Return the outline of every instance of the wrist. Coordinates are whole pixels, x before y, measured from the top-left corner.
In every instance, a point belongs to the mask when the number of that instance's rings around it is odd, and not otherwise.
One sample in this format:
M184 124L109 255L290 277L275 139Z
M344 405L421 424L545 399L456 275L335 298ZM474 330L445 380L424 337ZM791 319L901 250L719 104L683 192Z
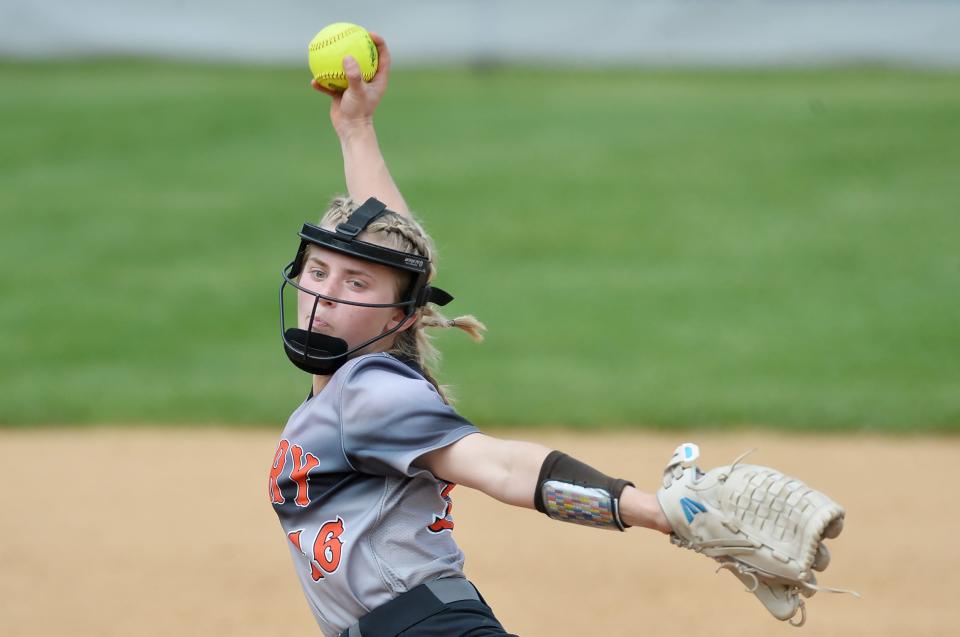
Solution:
M342 143L346 144L353 141L368 138L375 138L375 131L372 117L367 117L341 123L335 130Z
M630 526L638 526L657 530L663 533L670 533L671 529L655 495L643 492L631 486L626 486L623 491L619 501L620 514L623 521Z

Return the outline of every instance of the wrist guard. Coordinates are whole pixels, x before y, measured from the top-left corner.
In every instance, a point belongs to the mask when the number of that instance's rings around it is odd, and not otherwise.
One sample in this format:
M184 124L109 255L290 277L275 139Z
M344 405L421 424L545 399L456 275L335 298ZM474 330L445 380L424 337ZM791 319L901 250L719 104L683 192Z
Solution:
M541 468L534 499L536 509L554 519L600 528L625 530L628 526L621 519L619 509L619 499L625 486L634 486L632 482L612 478L581 462L559 451L553 451L546 458Z

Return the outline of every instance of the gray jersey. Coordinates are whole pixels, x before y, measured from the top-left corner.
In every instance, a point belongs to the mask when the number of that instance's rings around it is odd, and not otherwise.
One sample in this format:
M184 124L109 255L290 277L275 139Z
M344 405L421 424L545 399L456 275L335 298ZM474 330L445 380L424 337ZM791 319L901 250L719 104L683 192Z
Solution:
M369 611L428 579L462 574L464 556L451 536L450 485L412 464L421 454L450 444L478 430L444 403L434 387L412 368L387 354L371 354L352 359L332 375L322 392L301 404L288 420L271 467L268 493L285 531L297 573L310 606L323 632L330 637L339 633Z

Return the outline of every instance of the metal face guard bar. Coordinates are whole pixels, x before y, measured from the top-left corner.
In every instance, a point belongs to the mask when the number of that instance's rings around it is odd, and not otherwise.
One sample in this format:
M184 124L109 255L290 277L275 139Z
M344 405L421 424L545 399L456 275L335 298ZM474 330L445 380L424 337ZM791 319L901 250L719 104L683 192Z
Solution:
M293 273L292 270L296 262L290 262L281 272L284 284L288 284L297 289L318 299L328 300L332 302L355 306L377 308L400 307L415 306L417 299L410 299L402 302L380 304L352 301L329 296L304 288L298 282L292 278Z
M279 292L281 338L287 355L296 366L311 373L324 375L333 373L354 353L399 330L418 308L429 302L442 306L453 300L452 296L443 290L427 284L430 271L430 261L423 256L391 249L356 239L369 224L387 211L386 205L371 197L332 232L306 222L299 233L301 240L295 259L281 270L282 281ZM414 275L402 302L376 304L346 300L321 294L305 288L296 280L301 274L309 245L315 245L367 261L409 272ZM335 303L372 308L404 308L404 319L393 328L347 351L344 340L313 332L313 319L320 299ZM310 323L307 330L296 328L286 329L284 295L286 284L314 297ZM337 352L318 355L310 352Z
M341 354L333 354L326 356L319 356L309 353L311 349L317 349L311 347L311 336L315 338L332 338L312 331L312 324L320 298L336 301L338 300L308 292L316 297L313 304L310 321L307 330L299 330L305 338L302 344L291 340L288 334L290 330L286 330L285 313L283 298L283 291L286 281L280 287L280 321L281 337L285 348L300 356L306 364L311 360L323 362L334 361L340 359L346 360L349 356L375 342L398 331L404 323L414 312L414 308L408 307L402 320L393 328L376 336ZM397 307L410 304L409 302L404 304L374 304L352 303L348 304L366 307Z

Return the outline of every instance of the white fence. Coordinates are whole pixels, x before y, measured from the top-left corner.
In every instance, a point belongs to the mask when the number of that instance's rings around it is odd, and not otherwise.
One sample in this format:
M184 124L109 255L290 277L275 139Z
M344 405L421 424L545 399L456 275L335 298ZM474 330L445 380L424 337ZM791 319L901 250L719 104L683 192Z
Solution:
M130 55L184 58L303 63L308 40L325 24L336 21L356 22L387 36L398 64L433 64L470 61L519 61L562 64L747 65L871 62L944 66L960 66L960 0L657 0L644 2L619 0L541 1L366 0L277 0L273 2L246 0L0 0L0 57L52 57L64 55Z

